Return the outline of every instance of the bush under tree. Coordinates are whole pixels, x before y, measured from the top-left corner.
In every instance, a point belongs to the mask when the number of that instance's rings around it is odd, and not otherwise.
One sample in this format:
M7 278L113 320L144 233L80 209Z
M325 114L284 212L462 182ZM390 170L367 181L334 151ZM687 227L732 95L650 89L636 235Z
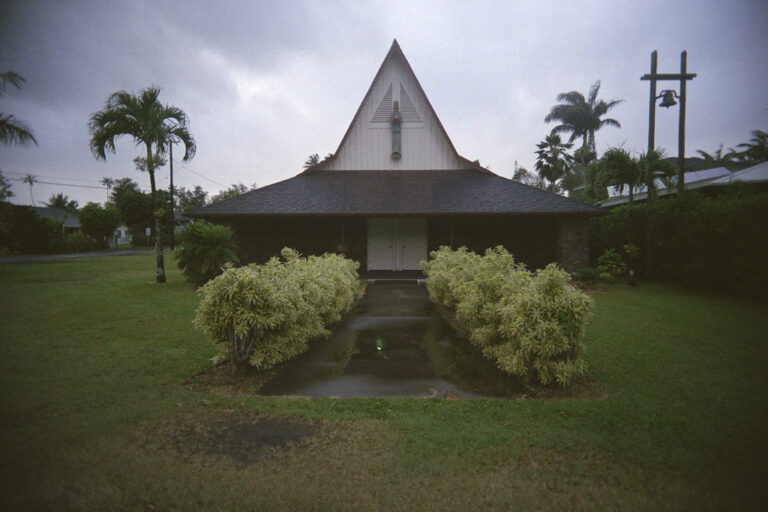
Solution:
M238 263L238 259L235 254L236 246L231 240L232 230L225 226L214 224L202 220L198 220L188 225L176 236L179 244L175 251L175 256L179 267L188 281L196 286L200 286L221 273L225 263Z

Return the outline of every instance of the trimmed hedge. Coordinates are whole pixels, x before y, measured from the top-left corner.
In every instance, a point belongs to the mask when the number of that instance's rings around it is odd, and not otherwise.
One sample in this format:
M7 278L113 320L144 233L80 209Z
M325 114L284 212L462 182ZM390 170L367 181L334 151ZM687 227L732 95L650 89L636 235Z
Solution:
M309 341L329 335L328 327L339 320L352 307L357 284L357 263L334 253L303 258L294 249L284 248L281 253L283 261L273 258L263 265L252 265L236 268L229 264L225 265L224 272L199 289L200 303L193 323L222 348L221 356L231 360L234 372L249 363L260 370L271 368L307 350Z
M620 250L624 244L631 243L639 247L643 263L650 256L650 276L645 271L647 265L640 265L639 272L650 278L677 282L688 286L764 299L768 298L768 242L765 223L768 218L768 193L752 193L737 186L733 191L710 198L700 193L687 193L680 197L664 198L648 210L645 205L626 205L613 209L610 215L591 219L590 224L591 256L593 261L608 249ZM650 255L646 235L649 223L651 230Z
M482 257L463 247L455 251L446 246L430 253L430 261L423 264L430 296L436 301L455 310L458 321L470 331L470 341L476 346L503 371L521 378L530 383L569 385L574 377L585 372L585 364L578 357L583 347L577 339L582 335L591 309L592 301L587 295L569 284L569 275L554 264L533 273L529 272L524 265L515 263L512 255L500 246L493 249L488 249Z

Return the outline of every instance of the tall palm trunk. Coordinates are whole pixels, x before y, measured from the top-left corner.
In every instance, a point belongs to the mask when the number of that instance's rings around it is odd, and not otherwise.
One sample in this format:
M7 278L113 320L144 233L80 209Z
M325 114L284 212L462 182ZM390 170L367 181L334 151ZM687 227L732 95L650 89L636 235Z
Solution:
M595 130L590 130L588 131L589 135L589 140L588 142L590 151L596 154Z
M150 177L152 209L155 220L155 249L157 265L156 283L166 283L166 277L164 267L164 261L163 250L160 239L161 233L161 222L158 213L156 198L156 189L154 173L154 161L152 157L151 144L147 142L146 146L147 150L147 171Z

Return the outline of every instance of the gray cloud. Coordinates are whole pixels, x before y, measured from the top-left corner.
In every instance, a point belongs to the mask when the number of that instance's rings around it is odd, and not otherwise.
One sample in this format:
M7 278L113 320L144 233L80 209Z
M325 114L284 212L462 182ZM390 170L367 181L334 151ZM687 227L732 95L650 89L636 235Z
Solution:
M101 176L132 177L148 188L148 179L133 169L134 148L127 139L105 163L95 161L88 151L87 119L117 89L135 92L153 83L163 88L161 99L188 112L199 149L195 159L178 167L177 182L214 191L221 187L199 176L226 185L233 182L264 185L296 174L308 154L334 152L393 39L397 38L459 152L472 159L477 158L501 175L511 176L514 161L532 167L535 145L552 128L542 121L559 92L575 89L586 92L594 80L602 80L601 97L625 99L611 114L622 122L622 129L607 128L597 133L598 149L619 144L635 152L646 149L648 84L638 79L648 70L650 51L658 49L660 71L677 72L680 50L688 49L690 70L699 74L689 87L687 148L690 155L697 149L714 150L721 142L730 147L747 139L754 128L768 129L768 65L766 61L768 7L761 1L719 2L346 2L75 2L7 1L0 4L0 70L14 69L28 80L21 91L10 90L0 101L0 111L13 113L32 127L41 145L30 148L0 147L0 167L9 178L30 173L58 177L61 182L97 185ZM677 153L677 109L657 113L657 142L671 154ZM60 190L81 201L105 199L106 191L38 185L34 195L40 200ZM15 182L16 202L28 202L28 190ZM168 183L166 170L158 176L161 186Z

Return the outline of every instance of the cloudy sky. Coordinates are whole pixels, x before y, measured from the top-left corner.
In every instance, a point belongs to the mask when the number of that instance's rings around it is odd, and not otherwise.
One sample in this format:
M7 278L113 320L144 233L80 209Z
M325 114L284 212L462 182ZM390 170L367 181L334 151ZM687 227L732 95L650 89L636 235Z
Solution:
M535 146L552 128L543 121L558 93L576 89L586 94L594 80L601 80L600 98L625 100L610 112L622 125L621 129L607 127L597 133L598 152L617 145L638 153L647 145L648 83L638 79L649 70L651 51L659 50L659 72L679 73L680 51L688 50L688 71L699 74L689 85L686 147L690 157L699 148L712 153L722 142L727 148L749 139L751 130L768 128L768 3L763 0L653 2L529 1L482 2L460 1L305 2L209 1L69 1L3 0L0 4L0 71L14 70L27 80L21 90L10 88L0 100L0 112L13 114L31 127L40 145L28 147L0 147L0 170L12 181L31 172L42 182L33 187L36 202L60 191L81 202L106 200L101 177L132 177L148 190L149 177L135 170L132 159L140 153L129 139L121 139L116 154L97 162L89 152L87 123L90 114L102 108L109 94L122 89L134 93L152 84L162 87L161 100L186 111L199 148L195 159L175 165L175 182L186 187L201 185L212 194L233 183L262 186L296 175L309 154L334 152L392 42L396 37L459 153L479 161L501 176L511 177L515 162L532 169ZM677 107L657 112L657 143L671 155L677 154ZM15 203L30 204L29 187L14 181ZM168 166L158 172L158 186L168 187Z

